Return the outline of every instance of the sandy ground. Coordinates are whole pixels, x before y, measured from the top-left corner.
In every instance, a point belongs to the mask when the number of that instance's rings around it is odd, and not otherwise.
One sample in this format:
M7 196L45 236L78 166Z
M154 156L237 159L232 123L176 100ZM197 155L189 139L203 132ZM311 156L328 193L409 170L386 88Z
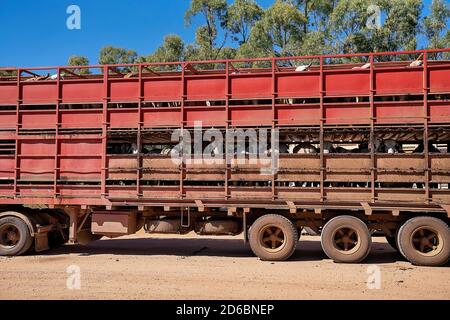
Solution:
M304 236L290 261L273 263L261 261L252 255L249 247L244 245L241 238L233 237L200 238L194 235L182 236L157 236L135 235L116 239L99 240L88 247L67 246L47 252L41 255L7 258L0 258L0 299L450 299L450 265L439 268L416 267L405 261L381 238L375 238L371 254L364 264L335 264L323 254L317 237ZM80 268L80 290L67 289L67 268L73 264ZM374 265L380 267L381 289L371 289L367 288L368 268Z

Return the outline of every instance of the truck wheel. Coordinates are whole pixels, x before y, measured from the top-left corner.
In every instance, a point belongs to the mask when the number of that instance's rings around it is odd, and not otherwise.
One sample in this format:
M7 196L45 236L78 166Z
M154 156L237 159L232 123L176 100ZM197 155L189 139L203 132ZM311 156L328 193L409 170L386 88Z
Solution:
M258 218L252 225L249 232L249 242L252 250L261 260L268 261L280 261L287 260L293 253L296 249L299 237L297 230L293 223L286 218L280 215L269 214Z
M0 256L13 256L20 255L28 251L32 244L32 238L28 227L24 221L16 217L5 217L0 219Z
M450 230L447 224L443 221L437 218L431 217L420 216L411 219L405 222L400 228L398 234L398 241L399 250L403 256L413 264L421 266L439 266L443 265L449 260L450 254Z
M356 217L343 215L345 216L337 216L326 223L322 230L321 237L321 243L323 250L328 257L336 262L351 263L361 262L363 260L368 256L371 248L371 238L369 230L366 224Z
M397 251L398 251L397 241L396 236L387 236L385 237L388 243L391 247Z

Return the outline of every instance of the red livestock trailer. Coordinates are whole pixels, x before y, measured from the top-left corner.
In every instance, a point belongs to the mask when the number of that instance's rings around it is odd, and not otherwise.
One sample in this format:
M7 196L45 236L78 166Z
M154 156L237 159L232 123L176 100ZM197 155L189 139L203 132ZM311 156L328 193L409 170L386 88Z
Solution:
M411 262L420 265L440 265L446 263L450 255L450 234L448 226L450 210L450 49L402 52L312 56L259 59L88 66L0 69L0 255L18 255L33 250L42 251L57 243L83 243L104 236L114 237L134 233L143 228L150 233L185 233L193 231L203 235L242 234L256 255L265 260L285 260L293 253L303 228L308 227L321 235L323 249L330 258L343 262L360 262L369 254L372 233L378 231Z

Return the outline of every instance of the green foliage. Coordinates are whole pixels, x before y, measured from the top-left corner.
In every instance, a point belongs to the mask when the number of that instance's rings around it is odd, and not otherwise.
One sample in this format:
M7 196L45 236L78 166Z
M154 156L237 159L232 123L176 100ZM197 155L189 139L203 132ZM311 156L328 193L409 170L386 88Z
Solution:
M247 42L249 38L251 30L256 22L260 20L264 12L262 8L253 0L235 0L235 2L228 8L227 25L228 30L231 32L233 40L241 45Z
M383 39L376 45L378 46L371 49L374 51L387 51L414 50L417 46L417 36L420 30L420 16L422 9L422 0L390 0L386 9L387 18L382 27L383 35Z
M425 34L428 40L430 48L444 48L449 46L450 44L448 40L449 32L448 30L445 37L444 32L447 28L447 23L450 16L450 8L449 4L442 0L433 0L431 6L431 11L429 16L425 17L424 22L424 28Z
M137 53L133 50L129 50L121 48L117 48L110 46L102 48L100 52L99 63L103 65L114 64L130 64L134 63L137 58Z
M266 10L261 20L256 23L251 33L249 41L241 49L239 55L242 56L252 57L293 55L298 49L305 36L303 26L306 21L304 16L291 1L276 0L274 4Z
M185 45L183 41L180 36L171 34L165 37L163 43L160 47L156 49L154 53L147 57L146 62L173 62L180 61L184 60L185 50Z
M88 66L89 64L89 60L87 57L83 56L71 56L68 60L68 66ZM90 73L89 69L85 68L80 68L78 69L71 69L71 71L72 71L79 74L88 74Z
M360 52L364 52L369 51L369 46L368 35L370 32L366 25L370 15L367 9L373 2L370 0L340 0L334 9L330 17L329 28L330 35L332 40L332 44L334 51L345 53Z
M0 77L17 77L17 71L13 70L0 70Z
M189 60L214 60L219 57L222 49L226 43L227 35L226 32L222 40L218 44L218 38L219 30L227 26L227 10L228 6L226 0L192 0L189 8L185 15L185 21L189 24L193 16L201 15L205 21L205 24L199 27L196 31L196 42L189 50Z
M306 33L310 30L316 30L324 33L327 29L329 18L333 11L336 5L340 1L336 0L296 0L297 5L299 9L303 14L307 21L304 25L304 32Z
M422 0L417 0L340 0L334 9L330 19L329 31L331 47L333 52L340 53L375 52L388 51L414 50L417 46L417 36L420 30L420 16L422 8ZM375 4L380 8L380 14L386 18L379 27L367 23L371 18L373 12L368 10L369 6Z
M432 0L428 16L422 17L423 0L273 0L273 4L267 9L263 9L256 0L190 0L188 9L185 14L185 22L189 27L194 17L201 24L195 29L195 43L185 44L180 36L173 34L167 35L159 48L149 55L138 55L136 51L108 46L100 50L99 64L131 64L135 63L217 60L237 58L267 58L281 56L288 56L391 51L413 50L418 48L418 38L422 35L427 41L425 48L450 48L450 32L448 28L450 16L450 5L447 0ZM382 23L378 28L368 23L375 13L369 9L376 5L381 11ZM83 66L89 64L88 58L81 56L72 56L67 63L72 66ZM217 68L217 64L203 64L197 68ZM137 68L118 68L118 71L136 72ZM433 57L449 58L450 53L433 55ZM252 66L269 66L266 62L253 63ZM78 73L88 73L88 69L77 69ZM0 70L0 77L11 74ZM364 58L354 58L353 61L363 62ZM159 67L160 70L168 70L173 67ZM248 66L252 64L241 64Z

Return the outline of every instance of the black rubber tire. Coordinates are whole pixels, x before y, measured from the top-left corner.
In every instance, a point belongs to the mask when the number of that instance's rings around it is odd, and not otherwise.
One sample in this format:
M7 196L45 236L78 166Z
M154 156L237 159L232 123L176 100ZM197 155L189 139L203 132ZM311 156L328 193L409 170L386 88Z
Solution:
M398 251L397 238L396 236L385 236L386 239L389 244L394 250Z
M284 261L291 257L297 247L299 236L296 228L290 220L281 215L269 214L257 219L251 226L249 232L249 240L250 246L254 254L264 261ZM265 247L261 240L265 230L270 227L280 228L284 239L280 247L280 248L273 249Z
M21 219L16 217L8 216L0 219L0 231L3 226L8 225L12 225L18 230L19 234L19 240L16 245L12 246L7 246L0 244L0 256L16 256L21 255L25 253L30 249L33 242L33 239L30 233L30 231L26 223Z
M440 219L434 217L420 216L419 217L415 217L408 220L400 227L397 238L397 242L400 253L409 261L414 265L423 266L441 266L447 263L450 257L450 230L448 225ZM417 230L426 227L437 233L439 240L439 247L435 249L440 251L433 254L426 254L422 253L414 247L413 237Z
M370 252L372 242L370 232L366 224L361 220L352 216L344 215L342 216L338 216L328 221L322 229L321 238L321 243L323 250L327 256L335 262L346 263L357 263L362 261L367 257ZM336 247L334 238L337 231L344 228L354 230L357 236L357 245L346 254L344 250L340 250Z

